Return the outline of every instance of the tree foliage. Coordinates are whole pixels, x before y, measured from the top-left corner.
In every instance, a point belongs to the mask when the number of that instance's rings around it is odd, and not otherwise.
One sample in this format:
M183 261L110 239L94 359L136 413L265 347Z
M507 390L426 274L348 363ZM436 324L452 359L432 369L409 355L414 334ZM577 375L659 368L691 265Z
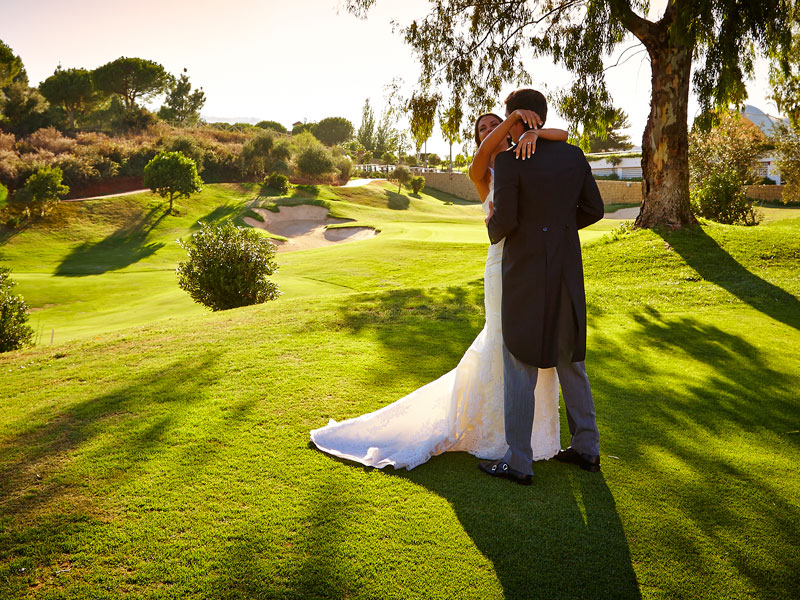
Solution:
M403 36L420 57L420 82L435 89L447 85L454 97L465 98L474 113L494 104L504 84L530 84L525 60L548 55L575 75L572 85L558 96L559 112L571 122L571 133L603 136L614 117L612 99L607 88L603 58L632 37L643 45L651 62L651 111L643 137L643 207L636 225L647 227L662 225L678 227L692 223L688 189L688 94L693 80L703 114L711 114L710 108L741 102L745 96L744 80L752 75L758 55L780 60L789 53L792 23L798 19L793 0L669 0L658 20L647 19L648 0L560 0L485 3L477 0L432 0L429 14L402 29ZM363 16L378 0L345 0L350 11Z
M16 81L3 89L4 98L2 106L2 120L0 121L5 129L20 137L27 135L50 124L50 118L48 114L49 104L38 89L29 87L24 81Z
M10 277L10 268L0 266L0 353L19 349L32 343L34 333L32 328L27 325L28 317L28 308L22 297L13 293L12 289L16 284Z
M191 295L193 300L216 311L257 304L276 299L280 293L276 284L268 279L278 268L274 260L276 246L253 229L237 227L228 220L219 225L200 223L200 231L192 235L188 241L179 243L188 254L187 260L179 263L177 270L179 287Z
M377 123L375 130L373 151L377 154L382 154L388 151L399 151L400 141L400 133L395 129L391 111L385 110L382 114L380 119Z
M444 137L449 142L449 158L448 169L452 170L453 159L452 156L452 150L453 144L461 142L461 129L463 118L463 111L459 101L454 101L445 109L440 111L439 116L439 120L440 128Z
M202 87L193 91L185 68L178 80L172 82L169 86L164 105L159 109L158 116L162 119L174 125L179 126L196 125L200 119L200 109L204 106L206 99Z
M147 100L165 91L172 81L172 77L166 72L163 66L155 62L144 59L132 57L121 57L96 69L92 74L96 88L107 94L118 94L122 99L127 110L131 110L136 107L137 100Z
M400 193L402 185L408 185L413 177L411 170L407 167L402 165L398 165L389 175L389 179L398 182L398 193Z
M629 150L634 146L630 141L630 136L621 134L619 130L626 129L631 127L628 116L622 109L614 109L615 114L611 121L606 125L606 130L602 136L595 133L591 135L587 135L588 149L589 152L605 152L615 150Z
M0 39L0 88L10 85L14 80L23 70L23 63L19 56L15 55L12 49Z
M356 135L356 139L360 142L364 149L372 152L375 148L375 121L374 112L370 105L369 99L367 98L362 110L362 120Z
M260 127L260 128L274 131L278 133L284 134L288 133L287 129L280 123L276 121L270 120L264 120L257 123L255 127Z
M342 117L328 117L320 121L314 125L311 131L314 136L327 146L332 146L349 141L353 136L354 128L353 124L348 120Z
M690 148L689 152L691 203L696 215L722 223L754 225L758 223L758 217L746 196L744 186L754 181L756 160L763 150L767 141L760 129L736 113L722 110L710 121L718 123L706 132L697 125L690 136Z
M97 104L99 99L93 84L91 73L87 70L74 68L62 70L59 66L54 73L40 84L39 89L50 104L62 107L69 117L70 128L75 129L75 112L82 114Z
M778 128L773 138L778 158L777 164L784 187L782 197L783 203L800 203L800 134L795 127L782 126Z
M144 170L144 185L164 198L168 198L170 203L168 212L172 212L174 198L187 197L202 190L203 180L198 176L196 162L179 152L170 152L162 151L149 161Z
M422 93L414 93L409 100L406 107L409 114L410 130L418 154L423 145L429 139L432 134L435 121L436 112L440 99L439 95Z

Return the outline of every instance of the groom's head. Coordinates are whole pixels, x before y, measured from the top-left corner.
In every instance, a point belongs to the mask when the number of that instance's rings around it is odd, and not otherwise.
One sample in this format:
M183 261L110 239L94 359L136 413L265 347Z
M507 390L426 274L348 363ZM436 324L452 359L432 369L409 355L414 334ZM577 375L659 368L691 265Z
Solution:
M506 117L518 109L524 109L536 112L539 116L543 125L546 120L547 112L547 103L543 94L535 90L527 88L523 88L513 92L505 99L506 111ZM530 128L522 121L518 121L512 128L510 133L515 144L524 132Z

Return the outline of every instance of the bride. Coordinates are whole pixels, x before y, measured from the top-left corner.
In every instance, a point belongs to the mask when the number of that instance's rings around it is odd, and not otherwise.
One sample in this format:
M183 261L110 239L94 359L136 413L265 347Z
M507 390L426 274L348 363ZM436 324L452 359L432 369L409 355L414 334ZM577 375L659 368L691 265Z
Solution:
M310 432L311 443L323 452L373 467L413 468L446 451L465 451L483 459L497 460L503 457L508 447L505 440L501 310L502 275L501 270L503 241L489 246L484 276L485 304L485 326L453 370L393 403L374 412L340 422L331 419L328 425ZM531 127L541 124L538 114L519 109L504 120L492 113L481 115L475 122L475 140L479 146L470 169L470 176L483 202L482 206L487 216L493 195L492 183L494 156L508 149L508 136L512 125L521 120ZM534 461L552 458L560 449L558 413L558 381L555 369L540 369L535 394L535 413L532 443ZM532 129L525 134L515 150L517 157L523 160L534 151L536 138L566 140L567 132L556 129Z

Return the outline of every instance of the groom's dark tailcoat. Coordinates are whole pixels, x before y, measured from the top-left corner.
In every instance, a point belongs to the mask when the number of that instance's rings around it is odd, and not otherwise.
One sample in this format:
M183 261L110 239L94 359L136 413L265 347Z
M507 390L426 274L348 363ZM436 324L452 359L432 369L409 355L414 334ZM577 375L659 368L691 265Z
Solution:
M494 189L494 214L488 223L489 238L493 244L505 238L502 266L502 329L506 348L521 362L541 368L555 367L558 360L559 330L559 312L563 281L571 296L577 332L572 355L572 362L584 361L586 350L586 310L583 271L578 230L596 222L604 216L603 202L587 161L580 149L566 143L539 139L533 156L526 160L516 159L512 151L500 153L495 160Z

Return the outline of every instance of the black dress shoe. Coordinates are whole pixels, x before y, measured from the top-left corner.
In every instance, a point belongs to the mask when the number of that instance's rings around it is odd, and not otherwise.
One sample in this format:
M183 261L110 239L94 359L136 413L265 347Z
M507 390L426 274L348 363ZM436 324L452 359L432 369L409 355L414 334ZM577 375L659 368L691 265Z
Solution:
M599 456L592 456L583 454L574 449L571 446L566 449L560 451L555 457L555 459L561 462L575 464L579 466L583 469L592 472L600 472L600 460Z
M525 474L512 468L505 462L501 460L499 461L486 461L479 463L479 469L490 476L495 477L508 479L521 485L531 485L531 475Z

